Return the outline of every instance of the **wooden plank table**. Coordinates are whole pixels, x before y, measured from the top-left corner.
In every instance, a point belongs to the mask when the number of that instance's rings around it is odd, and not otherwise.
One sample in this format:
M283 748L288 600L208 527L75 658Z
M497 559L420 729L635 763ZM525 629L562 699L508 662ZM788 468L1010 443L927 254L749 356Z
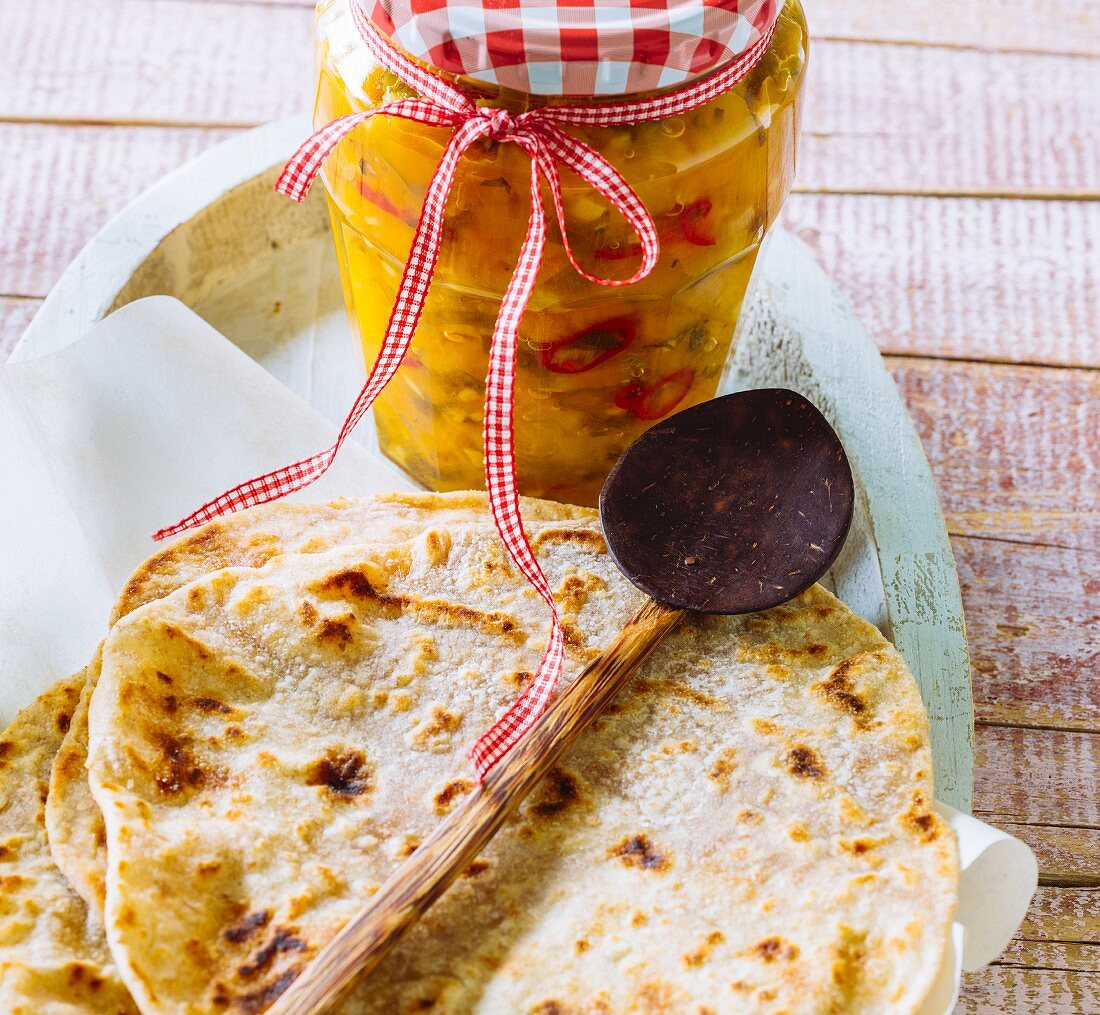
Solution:
M960 1012L1100 1013L1100 201L1100 6L1093 0L995 0L969 5L928 4L925 0L817 0L809 5L813 44L798 181L784 216L847 294L883 351L921 432L949 525L962 581L973 661L976 734L975 811L1031 843L1040 858L1042 886L1020 933L998 964L968 978ZM0 309L0 359L5 358L64 266L112 213L171 169L243 128L303 110L310 98L309 0L0 0Z

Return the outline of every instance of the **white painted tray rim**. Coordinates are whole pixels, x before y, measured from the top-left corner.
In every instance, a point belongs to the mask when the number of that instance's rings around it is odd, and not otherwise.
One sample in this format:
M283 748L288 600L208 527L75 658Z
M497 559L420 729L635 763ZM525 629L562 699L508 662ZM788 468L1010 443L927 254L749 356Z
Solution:
M930 718L939 799L962 810L970 810L973 760L970 673L959 585L947 533L930 471L911 420L878 352L835 286L799 241L778 229L768 243L739 332L738 347L722 389L782 385L799 390L821 407L842 436L862 489L852 539L830 577L832 587L852 608L878 625L902 652L918 680ZM331 418L339 418L351 400L346 381L362 371L338 308L323 203L314 196L302 209L270 194L277 169L309 129L308 119L301 116L250 131L216 147L159 182L110 221L69 266L26 331L11 358L27 360L74 342L109 311L143 296L167 293L191 306ZM293 381L308 375L306 391Z

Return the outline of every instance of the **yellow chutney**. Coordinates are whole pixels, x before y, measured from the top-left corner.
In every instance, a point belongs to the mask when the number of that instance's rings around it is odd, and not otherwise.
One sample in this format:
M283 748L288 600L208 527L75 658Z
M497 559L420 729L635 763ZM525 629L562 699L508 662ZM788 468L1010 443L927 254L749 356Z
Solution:
M762 240L789 192L795 165L801 84L808 50L805 20L798 2L787 2L766 53L734 89L685 115L637 126L564 128L597 150L620 171L651 212L661 240L660 260L649 277L632 286L611 289L583 279L569 264L556 226L551 229L537 287L520 328L515 395L516 459L521 493L568 502L595 505L603 480L623 450L658 419L714 396ZM465 153L449 199L442 249L423 317L405 362L374 405L380 449L421 484L438 491L483 487L482 416L488 349L501 299L517 258L529 216L529 158L517 146L483 139ZM323 173L347 307L369 365L378 353L424 196L452 131L380 115L354 130L327 161ZM321 0L317 14L318 89L314 116L317 124L415 94L373 61L353 22L349 0ZM564 198L571 239L581 265L602 277L629 278L641 261L637 241L617 211L571 173L562 170ZM486 102L519 112L538 103L578 101L561 97L529 96L465 78L451 79Z

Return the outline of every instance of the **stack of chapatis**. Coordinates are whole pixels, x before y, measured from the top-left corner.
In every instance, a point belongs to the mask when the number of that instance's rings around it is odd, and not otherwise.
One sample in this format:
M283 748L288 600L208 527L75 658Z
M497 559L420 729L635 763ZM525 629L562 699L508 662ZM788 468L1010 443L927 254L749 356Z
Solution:
M473 786L466 750L524 684L544 645L546 609L506 559L479 494L384 497L319 506L272 505L213 524L148 561L126 586L101 652L82 675L62 682L22 712L0 741L0 1010L7 1012L261 1013L276 999L318 949ZM571 1013L905 1012L917 1009L940 963L954 905L956 866L954 839L931 808L931 765L926 719L912 678L890 644L825 591L816 587L785 606L741 618L698 618L673 634L456 885L344 1006L346 1013ZM533 545L561 605L568 643L567 680L606 644L642 601L606 554L594 512L530 501L523 506Z

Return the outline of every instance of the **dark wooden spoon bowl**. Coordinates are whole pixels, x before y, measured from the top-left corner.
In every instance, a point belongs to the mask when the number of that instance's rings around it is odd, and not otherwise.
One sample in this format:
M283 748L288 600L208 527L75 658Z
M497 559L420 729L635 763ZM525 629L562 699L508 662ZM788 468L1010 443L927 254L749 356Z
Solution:
M561 692L520 742L493 769L459 809L446 818L315 958L269 1011L269 1015L305 1015L330 1009L361 975L371 970L484 848L514 810L689 610L733 614L768 608L794 597L824 574L840 550L851 520L854 495L852 477L841 443L823 416L799 394L777 388L731 394L685 411L653 427L628 449L609 477L601 494L601 517L610 550L623 574L650 597L601 655Z
M651 428L628 448L606 480L600 498L601 519L609 549L623 574L659 604L700 612L735 614L766 609L793 598L828 570L842 547L853 516L854 485L844 449L825 417L804 397L786 389L761 389L727 395L682 412Z

